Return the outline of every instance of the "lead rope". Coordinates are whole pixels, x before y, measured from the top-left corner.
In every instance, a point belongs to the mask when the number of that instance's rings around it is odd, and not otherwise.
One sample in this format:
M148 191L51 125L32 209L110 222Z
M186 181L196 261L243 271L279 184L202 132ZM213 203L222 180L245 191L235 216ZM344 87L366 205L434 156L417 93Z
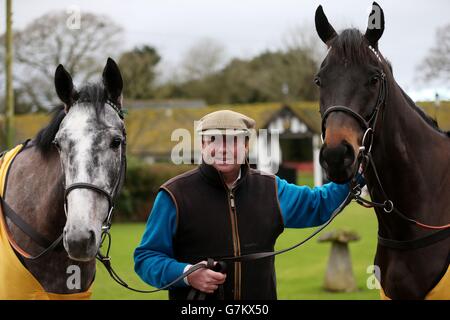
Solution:
M102 232L102 242L101 247L106 239L108 239L108 243L106 253L104 256L99 249L96 257L105 267L112 279L117 283L127 289L135 292L142 293L153 293L168 289L192 273L200 269L208 268L206 264L197 264L193 266L188 270L179 276L169 283L162 287L154 290L142 290L131 287L123 280L120 277L115 271L112 266L111 261L111 257L109 256L112 240L109 230Z
M237 256L230 257L218 258L217 264L214 266L213 259L209 258L208 261L212 261L207 264L201 263L193 265L186 271L169 283L160 288L153 290L142 290L131 287L123 280L119 276L112 267L111 258L109 255L112 239L109 230L104 230L102 234L102 246L106 238L108 238L108 244L105 256L99 250L96 258L103 264L113 280L125 288L129 290L141 293L153 293L168 289L189 275L198 270L207 268L213 270L217 267L216 271L220 272L224 272L226 266L225 261L230 262L235 262L257 260L274 256L290 251L302 245L311 239L331 223L331 222L345 207L354 197L352 190L351 188L343 201L333 212L329 219L310 235L300 242L292 246L282 250L269 252L263 252ZM195 292L188 294L194 298L196 292ZM204 296L200 294L200 298L204 298Z
M220 262L215 263L214 259L208 257L206 267L211 270L225 274L226 269L226 265L224 263ZM187 300L205 300L207 294L199 290L192 287L189 292L188 297L187 295ZM223 284L219 285L217 290L218 294L218 300L224 300L224 291Z
M381 208L387 213L395 212L400 218L409 223L416 225L425 229L442 230L450 228L450 224L436 226L432 225L425 224L413 219L407 217L399 210L395 207L393 202L389 198L386 192L383 187L380 179L379 174L370 151L366 153L362 150L362 156L365 160L367 165L368 164L371 166L373 170L377 184L379 187L383 197L386 199L383 203L379 202L371 201L365 199L361 197L361 188L358 183L355 187L355 198L356 202L360 204L366 208L370 208L374 207Z

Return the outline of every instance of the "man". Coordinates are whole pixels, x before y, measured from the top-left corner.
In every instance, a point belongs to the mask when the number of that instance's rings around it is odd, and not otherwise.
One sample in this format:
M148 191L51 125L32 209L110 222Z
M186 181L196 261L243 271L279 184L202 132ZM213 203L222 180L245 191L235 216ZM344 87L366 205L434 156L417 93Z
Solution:
M208 114L200 120L197 130L202 137L202 163L195 169L167 181L161 188L155 200L140 246L136 248L134 255L136 273L146 282L156 287L161 287L171 282L196 263L205 263L205 259L235 256L244 254L274 250L275 241L284 228L301 228L317 226L325 222L344 199L349 191L348 186L331 183L313 189L288 183L276 176L262 173L249 167L247 162L249 133L255 126L255 120L227 109ZM169 290L169 299L186 299L192 288L204 293L211 299L219 298L219 291L225 299L276 299L276 283L273 257L259 260L229 263L225 274L208 269L199 269L180 281Z

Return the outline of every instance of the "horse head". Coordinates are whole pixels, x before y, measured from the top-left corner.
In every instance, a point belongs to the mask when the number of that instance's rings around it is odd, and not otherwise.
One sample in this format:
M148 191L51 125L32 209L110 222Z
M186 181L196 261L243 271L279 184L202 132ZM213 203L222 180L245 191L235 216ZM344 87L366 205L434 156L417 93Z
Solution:
M358 169L358 157L360 148L371 148L374 127L381 106L384 102L386 95L386 75L390 73L389 66L378 50L378 41L384 32L384 15L380 6L374 2L365 34L356 29L347 29L338 34L328 21L321 6L317 8L315 18L316 29L320 38L328 46L328 52L320 67L314 81L320 87L320 110L322 117L322 134L324 142L320 152L320 162L330 180L339 183L344 183L350 180Z
M64 202L65 211L67 218L63 233L63 241L64 247L70 257L75 260L86 261L94 259L101 243L102 233L102 228L108 228L114 200L120 189L125 172L125 145L126 139L122 111L122 93L123 83L119 68L112 59L108 59L107 63L103 71L102 83L84 85L79 91L75 88L71 76L62 65L58 66L55 73L55 85L57 94L64 104L66 114L60 125L53 143L59 152L65 189Z

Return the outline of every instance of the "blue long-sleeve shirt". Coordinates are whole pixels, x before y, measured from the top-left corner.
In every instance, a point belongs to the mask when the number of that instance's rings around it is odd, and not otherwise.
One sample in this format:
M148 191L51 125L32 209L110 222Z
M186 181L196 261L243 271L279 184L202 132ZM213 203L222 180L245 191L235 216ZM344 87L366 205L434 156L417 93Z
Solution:
M161 287L169 283L182 274L188 264L174 259L173 246L172 242L176 231L176 207L168 193L161 190L157 195L140 244L134 251L135 272L147 283L156 287ZM277 177L278 197L285 228L302 228L318 226L327 221L333 212L342 202L348 194L349 188L347 184L341 185L329 183L319 187L311 188L307 186L297 186ZM179 281L175 286L186 286L185 281Z

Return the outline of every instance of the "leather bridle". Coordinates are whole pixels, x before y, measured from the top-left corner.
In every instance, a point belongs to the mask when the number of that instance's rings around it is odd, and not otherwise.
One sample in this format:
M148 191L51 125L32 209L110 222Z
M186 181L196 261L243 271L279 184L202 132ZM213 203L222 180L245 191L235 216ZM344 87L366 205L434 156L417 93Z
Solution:
M119 173L111 193L96 185L88 183L74 183L65 188L65 184L63 181L64 191L64 211L67 218L67 199L70 192L77 189L86 189L94 191L104 196L108 202L108 213L105 219L102 223L102 239L101 243L102 245L106 237L110 237L110 231L115 202L126 172L126 133L123 129L123 138L121 146L120 165ZM20 249L14 243L14 247L26 258L30 260L37 260L52 251L59 246L63 239L64 232L62 232L58 238L52 242L49 241L38 233L15 212L6 202L1 196L0 199L0 205L3 205L5 215L11 219L18 227L32 238L36 242L45 248L38 254L33 256ZM124 116L122 108L107 99L106 104L112 107L119 117L123 120ZM32 146L27 139L21 151ZM97 255L98 260L106 258L101 254L99 248ZM78 101L81 102L88 102L86 101Z
M367 208L374 208L372 207L382 208L386 214L393 212L404 221L425 229L441 230L430 235L418 239L403 241L389 239L378 236L378 241L380 245L398 249L414 249L427 246L444 239L450 235L450 224L436 226L425 224L413 219L409 218L400 211L389 197L383 187L372 154L372 149L375 133L375 129L377 125L379 117L386 105L387 91L387 81L385 73L381 72L379 75L381 82L378 97L375 105L367 120L361 115L350 108L345 106L331 106L323 113L321 126L322 130L322 141L325 141L326 121L330 114L334 112L343 112L349 115L357 121L364 130L356 161L355 171L351 180L351 187L350 192L357 203ZM369 166L372 168L378 187L381 192L382 196L385 200L382 202L369 201L361 197L361 187L357 181L358 173L361 166L363 175Z
M108 202L108 214L102 225L102 232L109 232L111 225L112 215L114 208L114 204L119 190L120 184L123 179L124 174L126 169L126 162L124 154L124 150L121 155L121 159L119 175L113 188L111 193L100 187L93 184L87 183L74 183L69 186L65 188L64 195L64 210L67 217L68 200L67 202L68 196L71 191L79 189L86 189L94 191L98 193L106 198Z
M104 227L105 228L110 228L111 223L110 222L113 209L114 209L113 196L109 193L103 189L95 185L88 183L74 183L64 190L64 210L67 217L67 207L68 207L67 203L67 199L70 192L77 189L87 189L92 190L104 196L108 201L108 213L107 217L103 223L102 226L102 231Z
M363 141L362 146L365 147L366 139L370 138L370 142L369 149L370 149L373 141L373 137L375 125L377 123L378 117L382 108L385 104L385 102L387 95L387 83L386 76L384 72L380 72L378 76L381 80L379 92L376 103L369 116L367 120L361 115L350 108L345 106L331 106L323 113L322 118L321 126L322 132L321 136L322 138L322 143L325 139L326 125L326 121L329 115L334 112L343 112L351 116L358 122L365 132L363 136Z
M64 187L64 210L66 217L68 213L67 209L68 207L68 195L74 190L81 189L85 189L94 191L103 196L107 199L108 203L108 213L105 219L102 224L102 233L109 232L111 225L112 215L114 208L114 204L120 189L120 185L124 178L126 170L126 153L125 149L126 145L126 133L123 129L123 139L121 143L120 168L118 176L112 189L111 193L100 187L96 185L89 183L84 182L74 183L68 186L63 183ZM109 100L104 103L111 107L117 114L122 121L124 119L124 115L121 107L117 106L116 104ZM79 101L82 102L87 102L85 101Z

